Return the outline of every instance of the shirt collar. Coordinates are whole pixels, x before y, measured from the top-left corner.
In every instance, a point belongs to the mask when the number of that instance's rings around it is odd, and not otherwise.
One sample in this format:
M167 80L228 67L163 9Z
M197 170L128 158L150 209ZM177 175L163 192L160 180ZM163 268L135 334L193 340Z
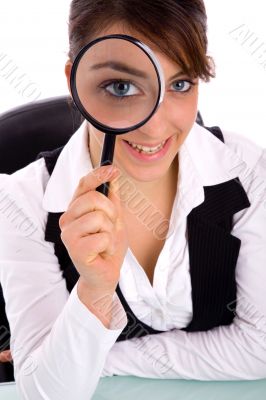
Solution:
M85 121L70 139L64 147L59 156L51 176L47 184L43 200L43 208L50 212L62 212L66 211L81 178L89 173L93 168L91 161L88 144L88 135L87 122Z
M231 180L237 177L235 170L243 161L236 153L218 139L211 132L195 123L181 147L179 151L179 173L176 199L175 200L176 208L188 213L194 207L200 204L204 201L204 191L203 186L210 186ZM90 156L88 142L88 126L86 120L74 135L70 139L61 152L45 190L43 201L43 208L49 212L62 212L66 211L81 178L89 173L93 168Z

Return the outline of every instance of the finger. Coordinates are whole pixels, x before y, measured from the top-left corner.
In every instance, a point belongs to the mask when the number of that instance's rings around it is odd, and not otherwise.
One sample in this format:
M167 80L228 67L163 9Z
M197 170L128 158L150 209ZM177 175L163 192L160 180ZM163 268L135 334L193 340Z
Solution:
M95 233L102 232L109 232L110 234L114 233L114 224L104 212L100 211L96 211L85 215L73 221L62 229L61 237L64 242L73 243L73 246L77 240L81 238Z
M105 213L111 221L115 222L117 215L116 207L114 205L105 195L96 191L92 191L82 195L73 201L70 205L67 211L64 216L65 217L60 218L59 225L61 229L63 225L81 217L94 211L101 211Z
M87 192L95 189L102 184L110 181L116 176L120 174L119 170L113 165L109 165L107 166L103 166L99 167L92 171L87 175L81 178L79 182L79 184L75 192L74 193L72 200L70 204L77 198Z
M113 237L110 233L106 232L100 232L102 233L97 233L82 238L78 241L76 246L71 255L78 263L89 265L99 256L104 255L112 255L114 252L114 248Z
M110 187L110 199L114 204L117 210L118 216L115 223L115 233L114 238L116 238L116 242L114 246L119 243L117 247L117 258L124 259L126 252L128 248L128 229L125 218L124 214L124 210L122 204L122 200L120 196L120 190L119 177L111 182Z
M4 363L5 362L10 362L12 361L12 357L11 352L10 350L8 350L0 352L0 362Z
M120 195L120 189L119 180L120 179L116 178L115 179L111 181L110 185L109 194L109 198L114 205L117 212L116 225L118 229L120 229L125 226L124 225L124 213L122 205L122 203Z

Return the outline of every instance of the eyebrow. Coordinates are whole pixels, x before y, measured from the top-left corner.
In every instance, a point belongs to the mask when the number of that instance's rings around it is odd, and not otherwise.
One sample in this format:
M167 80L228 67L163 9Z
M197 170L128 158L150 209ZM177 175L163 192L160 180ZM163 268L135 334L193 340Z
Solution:
M172 76L169 80L171 80L186 76L188 76L188 74L182 71L179 71L179 72Z
M148 74L138 69L131 67L119 62L109 61L107 62L101 63L93 65L90 69L93 70L97 70L105 68L109 68L120 72L125 72L135 76L147 79L148 78Z

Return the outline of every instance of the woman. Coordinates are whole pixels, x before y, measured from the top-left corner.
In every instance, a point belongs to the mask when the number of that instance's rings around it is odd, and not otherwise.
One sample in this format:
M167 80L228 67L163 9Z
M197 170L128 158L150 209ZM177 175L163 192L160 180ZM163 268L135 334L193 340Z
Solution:
M1 188L30 219L32 230L25 232L1 212L0 278L3 288L12 335L11 346L18 389L22 398L87 399L92 395L101 376L116 374L158 378L178 378L207 380L258 379L266 377L265 268L266 257L265 208L265 156L262 149L240 135L227 134L216 129L208 130L196 124L199 79L207 81L214 75L212 63L206 54L207 49L205 8L202 1L166 0L162 1L72 0L69 27L70 49L66 70L68 85L74 57L86 43L100 36L116 33L134 36L151 47L162 66L166 82L166 96L158 111L143 127L117 138L113 167L98 167L104 135L85 121L63 149L45 154L35 162L10 176L1 176ZM111 183L108 198L97 192L96 188L107 181ZM167 229L159 229L162 221L168 221Z

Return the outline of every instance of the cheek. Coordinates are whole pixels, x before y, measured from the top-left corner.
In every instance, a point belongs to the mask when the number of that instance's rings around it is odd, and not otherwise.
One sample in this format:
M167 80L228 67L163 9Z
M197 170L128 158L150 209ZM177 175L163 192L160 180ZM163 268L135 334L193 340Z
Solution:
M104 141L104 134L96 129L90 125L89 128L90 146L92 146L95 148L96 146L102 148Z
M171 118L168 119L171 121L171 130L178 132L183 135L184 134L188 133L191 129L196 119L197 115L197 104L194 104L190 103L189 105L180 107L177 105L172 107L170 111Z
M191 129L196 119L198 110L198 94L196 90L193 94L184 97L184 99L173 101L169 107L169 115L171 115L172 120L174 124L182 130L182 132L189 132Z
M197 101L191 101L186 103L184 101L182 104L173 106L170 112L172 116L171 119L171 128L172 132L176 133L175 142L175 149L179 149L186 139L193 126L195 122L197 117L198 107Z

